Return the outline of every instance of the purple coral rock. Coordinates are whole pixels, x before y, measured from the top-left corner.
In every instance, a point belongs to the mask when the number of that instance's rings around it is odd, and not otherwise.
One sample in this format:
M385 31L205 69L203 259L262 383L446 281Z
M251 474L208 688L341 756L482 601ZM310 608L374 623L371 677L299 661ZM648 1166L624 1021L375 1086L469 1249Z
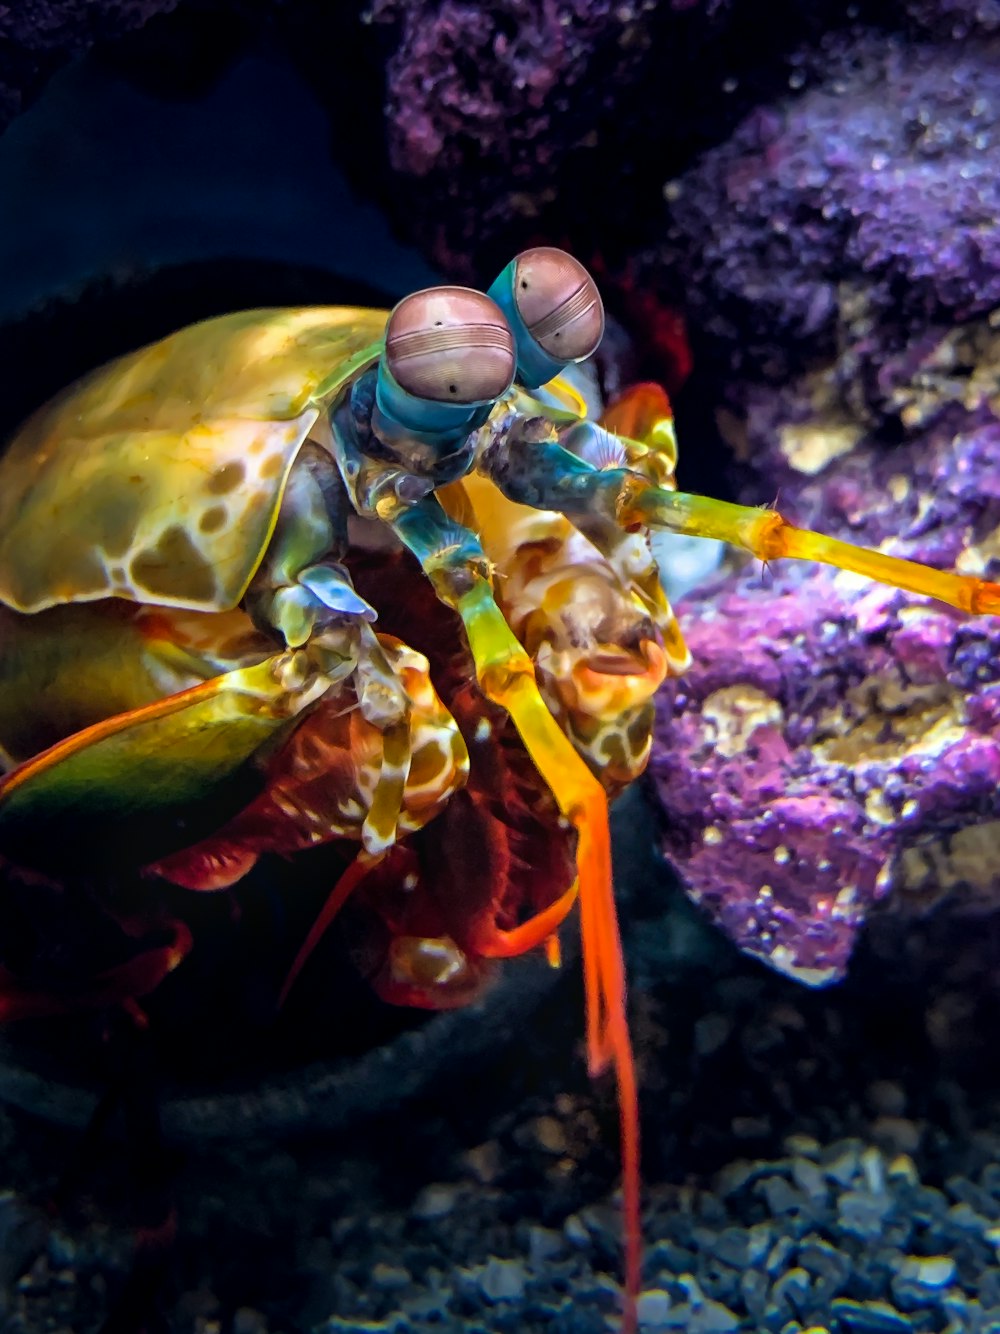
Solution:
M141 26L152 14L166 11L175 7L177 0L19 0L16 4L0 6L0 36L35 51L52 50L63 53L88 46L97 38L117 35Z
M119 36L140 27L153 15L171 11L179 0L17 0L12 5L0 4L0 129L21 111L55 69L69 58L89 48L95 41Z
M833 352L836 339L853 343L856 375L930 326L971 318L1000 304L1000 139L1000 46L994 41L915 46L867 33L830 59L823 84L752 113L732 136L669 186L670 232L656 259L657 272L686 304L696 324L714 338L729 365L749 364L778 374L796 357Z
M387 67L387 110L391 163L398 172L425 179L419 197L436 201L437 223L430 241L438 260L454 273L469 266L462 247L500 223L533 217L556 193L551 169L570 149L594 131L595 124L627 86L646 49L647 2L618 4L610 0L509 0L487 5L478 0L373 0L372 18L399 25L399 41Z
M962 39L974 33L992 33L1000 30L1000 3L996 0L908 0L906 7L907 14L914 23L932 33L945 38Z
M877 901L893 890L895 907L920 913L945 896L962 908L995 907L1000 873L1000 617L975 617L825 568L780 561L765 579L754 565L680 607L681 621L695 664L662 697L650 773L666 816L665 845L693 895L744 950L812 984L833 980L844 971L860 926ZM860 543L888 543L894 553L987 575L997 569L1000 500L981 486L1000 464L1000 424L983 414L953 435L951 427L930 432L920 445L884 455L861 449L836 462L794 499L794 517Z
M504 167L517 178L544 166L555 145L548 131L552 120L566 113L573 90L593 70L601 45L610 50L636 48L644 5L615 4L608 0L550 0L540 5L530 0L507 0L487 6L472 0L447 0L429 5L426 0L375 0L371 14L376 20L401 22L400 43L388 66L388 107L393 165L418 177L433 170L447 175L483 163ZM613 89L601 89L596 101L608 103Z
M376 0L372 12L375 20L402 20L401 44L389 64L389 112L392 129L391 148L395 167L420 177L435 168L445 172L461 170L470 152L505 158L515 168L519 144L534 143L544 157L550 147L545 138L554 96L577 81L588 65L596 36L607 27L610 7L568 2L541 6L517 0L489 8L466 0L448 0L436 6L392 0Z
M745 391L747 418L741 429L745 464L741 498L752 504L770 504L793 497L799 522L851 540L877 543L897 535L924 542L922 558L945 567L955 562L970 539L961 523L977 525L971 540L980 539L1000 499L1000 422L985 401L973 413L945 399L937 403L911 445L894 449L880 447L867 437L862 422L839 409L820 408L808 416L807 394L794 385L781 392L754 386Z
M607 288L628 253L649 242L661 214L663 177L687 165L704 146L716 143L755 100L784 85L800 45L814 43L844 23L843 6L820 0L806 6L783 0L770 7L764 27L755 0L457 0L372 0L371 17L396 27L396 45L386 68L390 160L408 189L398 194L400 223L423 242L443 270L469 276L514 242L556 241L586 258L597 253L608 265Z

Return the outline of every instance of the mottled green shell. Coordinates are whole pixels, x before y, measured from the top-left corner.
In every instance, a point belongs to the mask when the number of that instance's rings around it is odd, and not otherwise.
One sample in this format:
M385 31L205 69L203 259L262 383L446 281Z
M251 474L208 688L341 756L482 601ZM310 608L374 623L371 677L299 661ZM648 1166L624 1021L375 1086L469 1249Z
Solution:
M354 373L378 357L387 316L385 311L339 307L244 311L196 324L90 374L33 415L0 458L0 601L21 612L36 612L51 606L117 596L145 603L217 611L233 608L242 598L270 540L291 465L321 412Z

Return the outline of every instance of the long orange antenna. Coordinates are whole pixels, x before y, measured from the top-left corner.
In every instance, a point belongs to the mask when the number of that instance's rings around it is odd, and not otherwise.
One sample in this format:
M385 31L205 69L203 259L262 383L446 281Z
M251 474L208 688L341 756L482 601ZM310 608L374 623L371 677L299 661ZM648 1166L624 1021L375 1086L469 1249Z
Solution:
M380 858L368 854L361 850L336 883L298 952L281 989L277 1003L278 1010L283 1007L291 990L308 960L346 901Z

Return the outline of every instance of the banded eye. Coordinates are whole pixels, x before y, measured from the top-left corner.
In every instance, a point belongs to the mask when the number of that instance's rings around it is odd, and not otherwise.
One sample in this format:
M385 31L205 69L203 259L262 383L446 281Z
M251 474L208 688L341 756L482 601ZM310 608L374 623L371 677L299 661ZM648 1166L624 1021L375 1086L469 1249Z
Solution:
M403 299L392 311L386 330L385 357L388 370L401 388L418 399L459 404L477 404L498 398L508 390L514 378L516 359L513 337L504 314L491 298L470 288L441 286L419 292Z
M514 262L513 293L517 310L532 337L548 355L567 363L588 358L597 348L604 333L604 308L596 284L584 266L568 253L554 247L537 247L521 253Z

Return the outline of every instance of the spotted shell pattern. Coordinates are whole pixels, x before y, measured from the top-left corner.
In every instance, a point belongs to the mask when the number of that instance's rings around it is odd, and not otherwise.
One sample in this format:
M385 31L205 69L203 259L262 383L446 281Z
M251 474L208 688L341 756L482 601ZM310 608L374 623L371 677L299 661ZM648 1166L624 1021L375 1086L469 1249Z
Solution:
M29 614L59 604L116 596L158 605L217 611L233 608L245 592L273 531L289 470L320 413L357 371L378 359L387 316L384 311L338 307L243 312L201 322L128 356L77 383L29 419L0 460L0 602Z
M157 864L158 875L193 888L204 887L205 867L216 868L216 888L240 878L261 852L278 850L284 855L341 838L359 840L386 762L383 733L363 717L351 686L346 683L331 691L300 724L270 766L268 787L254 802L211 837ZM433 687L427 658L391 636L379 635L380 645L405 686L409 703L409 764L401 776L402 794L393 834L394 842L426 825L469 778L469 755L460 730Z

